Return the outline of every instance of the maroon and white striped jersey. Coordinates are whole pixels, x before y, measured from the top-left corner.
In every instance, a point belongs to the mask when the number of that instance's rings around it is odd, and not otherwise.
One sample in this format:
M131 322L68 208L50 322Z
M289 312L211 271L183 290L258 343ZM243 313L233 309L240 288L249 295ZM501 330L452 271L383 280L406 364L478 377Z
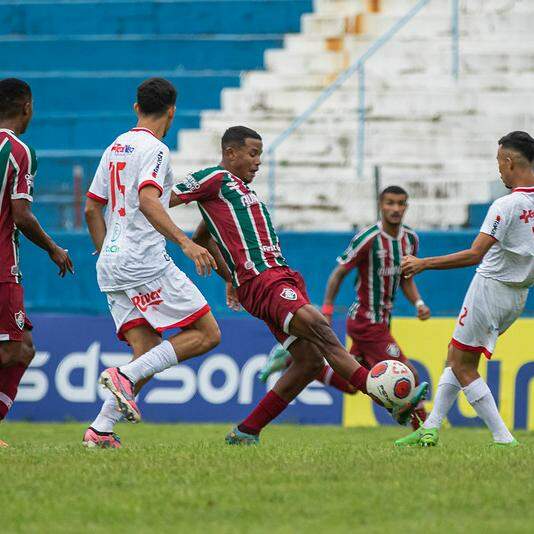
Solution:
M19 266L19 232L13 220L11 205L11 200L24 199L33 202L33 193L34 179L37 167L35 151L19 139L10 129L0 129L0 255L1 259L0 266L0 282L11 282L20 283L21 277Z
M219 166L205 169L188 175L185 180L175 185L173 189L180 199L186 203L197 201L200 211L212 236L218 244L225 259L232 273L233 283L237 287L269 268L287 266L281 251L278 237L265 204L259 200L256 194L246 183L223 168Z
M417 255L418 249L418 238L415 232L408 227L402 225L398 237L394 238L382 230L381 222L365 228L354 236L345 252L337 259L338 263L344 266L347 270L358 269L358 276L356 286L357 299L351 307L349 313L352 318L358 318L375 323L389 323L392 308L396 292L401 280L401 260L404 255Z

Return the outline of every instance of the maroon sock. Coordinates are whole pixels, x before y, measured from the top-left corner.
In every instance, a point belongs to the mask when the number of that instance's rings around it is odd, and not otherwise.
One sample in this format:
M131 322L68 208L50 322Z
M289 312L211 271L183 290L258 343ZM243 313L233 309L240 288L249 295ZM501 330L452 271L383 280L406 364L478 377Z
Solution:
M10 367L4 368L0 371L1 375L0 384L0 420L5 418L15 399L17 394L19 384L27 368L22 364L18 364Z
M366 383L367 376L369 372L365 367L361 366L353 373L354 374L350 377L349 381L352 385L362 392L367 394Z
M333 370L329 365L325 365L317 378L317 380L325 384L326 385L330 385L335 388L345 393L354 394L354 390L350 384Z
M271 390L265 396L256 407L242 423L238 425L238 429L244 433L257 435L265 426L279 415L288 406L288 402L281 398L278 394Z

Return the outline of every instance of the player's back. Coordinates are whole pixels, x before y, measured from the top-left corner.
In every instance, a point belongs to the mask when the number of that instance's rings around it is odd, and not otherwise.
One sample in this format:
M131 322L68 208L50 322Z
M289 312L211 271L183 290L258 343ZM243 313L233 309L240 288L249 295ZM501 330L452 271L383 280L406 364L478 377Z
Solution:
M97 264L98 283L102 291L111 291L127 289L158 278L172 262L165 251L165 238L153 227L140 210L139 193L144 186L155 186L161 193L160 200L164 206L168 208L172 184L172 174L169 163L169 149L147 129L135 128L118 137L105 151L88 193L89 197L107 204L106 215L107 232Z
M477 271L481 275L498 280L509 285L521 287L531 287L534 283L534 187L515 188L512 193L495 201L490 208L482 227L481 231L498 239L485 256Z

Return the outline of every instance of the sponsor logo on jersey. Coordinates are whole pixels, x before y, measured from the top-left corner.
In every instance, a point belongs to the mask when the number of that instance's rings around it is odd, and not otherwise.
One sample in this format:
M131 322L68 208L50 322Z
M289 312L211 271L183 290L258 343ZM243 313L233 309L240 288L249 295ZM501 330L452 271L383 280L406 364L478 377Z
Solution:
M157 175L159 171L163 158L163 151L159 151L159 152L156 159L156 165L153 170L152 175L153 178L157 178Z
M527 224L529 223L531 219L534 219L534 210L522 210L522 213L519 218L525 222Z
M108 245L107 247L106 245L105 252L108 253L113 253L111 254L117 253L120 251L120 247L116 245Z
M18 276L20 273L19 269L17 265L13 265L10 271L12 276Z
M115 223L112 233L111 240L113 242L117 241L121 234L121 226L119 223Z
M24 311L20 310L20 311L14 314L14 318L17 325L20 330L23 330L25 322L25 315Z
M241 202L244 207L249 207L253 205L259 204L259 200L255 193L248 193L243 195L241 198Z
M501 221L501 217L498 215L497 215L493 224L490 235L493 236L495 236Z
M279 245L275 244L271 245L263 245L261 246L261 250L264 252L270 253L281 254L281 250Z
M391 357L394 358L398 358L400 355L400 349L397 344L393 343L389 343L386 349L386 353Z
M123 145L119 143L115 143L111 148L111 152L114 152L119 154L123 154L127 155L133 153L135 149L133 146L129 145Z
M146 312L149 307L157 306L163 303L163 299L159 296L163 288L160 288L156 290L145 294L140 294L135 296L131 298L132 303L142 312Z
M389 267L384 267L379 269L378 272L379 276L394 276L401 273L401 267L399 266L391 266Z
M27 187L30 192L30 195L34 184L34 179L32 175L31 174L27 174L26 173L25 178L27 185Z
M376 253L377 257L381 259L383 259L388 255L388 251L386 250L378 250Z
M245 269L249 270L254 268L254 262L250 260L248 260L244 265Z
M293 289L289 288L284 288L281 293L280 296L286 300L295 301L297 300L297 295L296 293Z
M181 183L181 185L185 186L188 190L192 191L200 189L200 184L196 181L192 175L188 175Z

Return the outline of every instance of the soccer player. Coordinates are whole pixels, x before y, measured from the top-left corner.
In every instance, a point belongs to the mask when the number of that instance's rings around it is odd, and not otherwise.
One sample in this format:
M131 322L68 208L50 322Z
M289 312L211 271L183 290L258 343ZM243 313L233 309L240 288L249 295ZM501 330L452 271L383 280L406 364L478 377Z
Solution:
M204 219L196 232L196 239L212 249L215 240L229 268L234 289L227 289L248 312L264 321L278 341L292 353L292 364L247 418L227 435L226 440L228 444L255 444L259 442L259 433L268 423L279 415L288 405L319 373L324 366L323 355L334 369L356 389L366 392L366 380L368 371L351 357L337 338L322 314L311 305L301 275L289 268L281 252L280 244L267 209L250 186L261 163L262 139L257 132L240 125L227 129L222 138L222 161L220 165L193 173L174 186L171 206L196 201ZM426 392L427 384L423 384L414 391L410 404L403 408L395 407L393 413L397 420L404 423Z
M419 320L427 320L430 316L430 310L421 298L413 278L401 278L401 258L408 254L418 255L418 238L416 233L402 222L408 206L408 194L402 187L390 186L381 192L379 199L381 220L374 225L366 227L354 236L345 252L337 258L338 266L332 271L327 284L322 311L331 325L335 299L344 278L355 268L358 272L356 288L357 299L350 309L347 320L347 332L352 341L350 353L369 370L377 363L386 359L397 359L410 367L418 384L417 371L403 353L390 331L391 313L399 284L407 299L415 306ZM340 377L329 366L325 366L317 380L353 395L357 390ZM291 355L282 349L274 349L261 376L262 381L284 360ZM425 410L422 402L413 413L412 422L414 429L419 428L419 421L427 419Z
M191 357L203 354L216 346L220 340L220 331L207 303L200 291L174 263L165 250L166 239L176 243L187 257L194 261L199 275L209 274L216 263L208 251L191 240L172 221L167 212L173 179L169 159L169 149L162 141L174 118L177 93L171 82L161 78L145 80L138 88L134 108L138 117L137 126L117 138L105 151L88 192L85 213L90 234L98 252L97 273L99 287L106 296L119 339L126 341L133 349L133 361L125 366L107 369L101 374L100 381L114 396L108 395L98 416L84 434L84 446L119 448L121 442L113 432L113 426L123 415L130 422L139 422L142 416L133 397L152 375ZM162 331L179 328L181 332L162 342Z
M448 350L447 365L439 381L432 411L422 427L413 433L396 441L397 446L412 445L432 446L438 443L440 427L461 389L478 415L491 430L494 445L500 447L512 447L518 444L506 426L499 413L490 389L477 370L481 354L491 358L498 336L504 333L522 313L530 289L534 282L534 139L525 132L515 131L501 138L498 144L497 160L502 182L513 192L494 201L489 210L478 235L469 249L443 256L418 259L410 255L403 258L402 267L404 276L409 277L428 269L450 269L480 264L466 294Z
M63 277L67 271L73 273L73 265L67 251L58 246L42 228L32 212L33 191L37 162L34 150L17 137L25 132L31 120L33 112L32 93L29 85L22 80L10 78L0 80L0 292L0 421L5 418L15 399L20 381L35 354L31 331L33 326L25 313L21 272L19 268L19 232L23 233L28 239L47 252L50 258L59 268L59 274ZM0 447L6 447L6 443L0 440Z

